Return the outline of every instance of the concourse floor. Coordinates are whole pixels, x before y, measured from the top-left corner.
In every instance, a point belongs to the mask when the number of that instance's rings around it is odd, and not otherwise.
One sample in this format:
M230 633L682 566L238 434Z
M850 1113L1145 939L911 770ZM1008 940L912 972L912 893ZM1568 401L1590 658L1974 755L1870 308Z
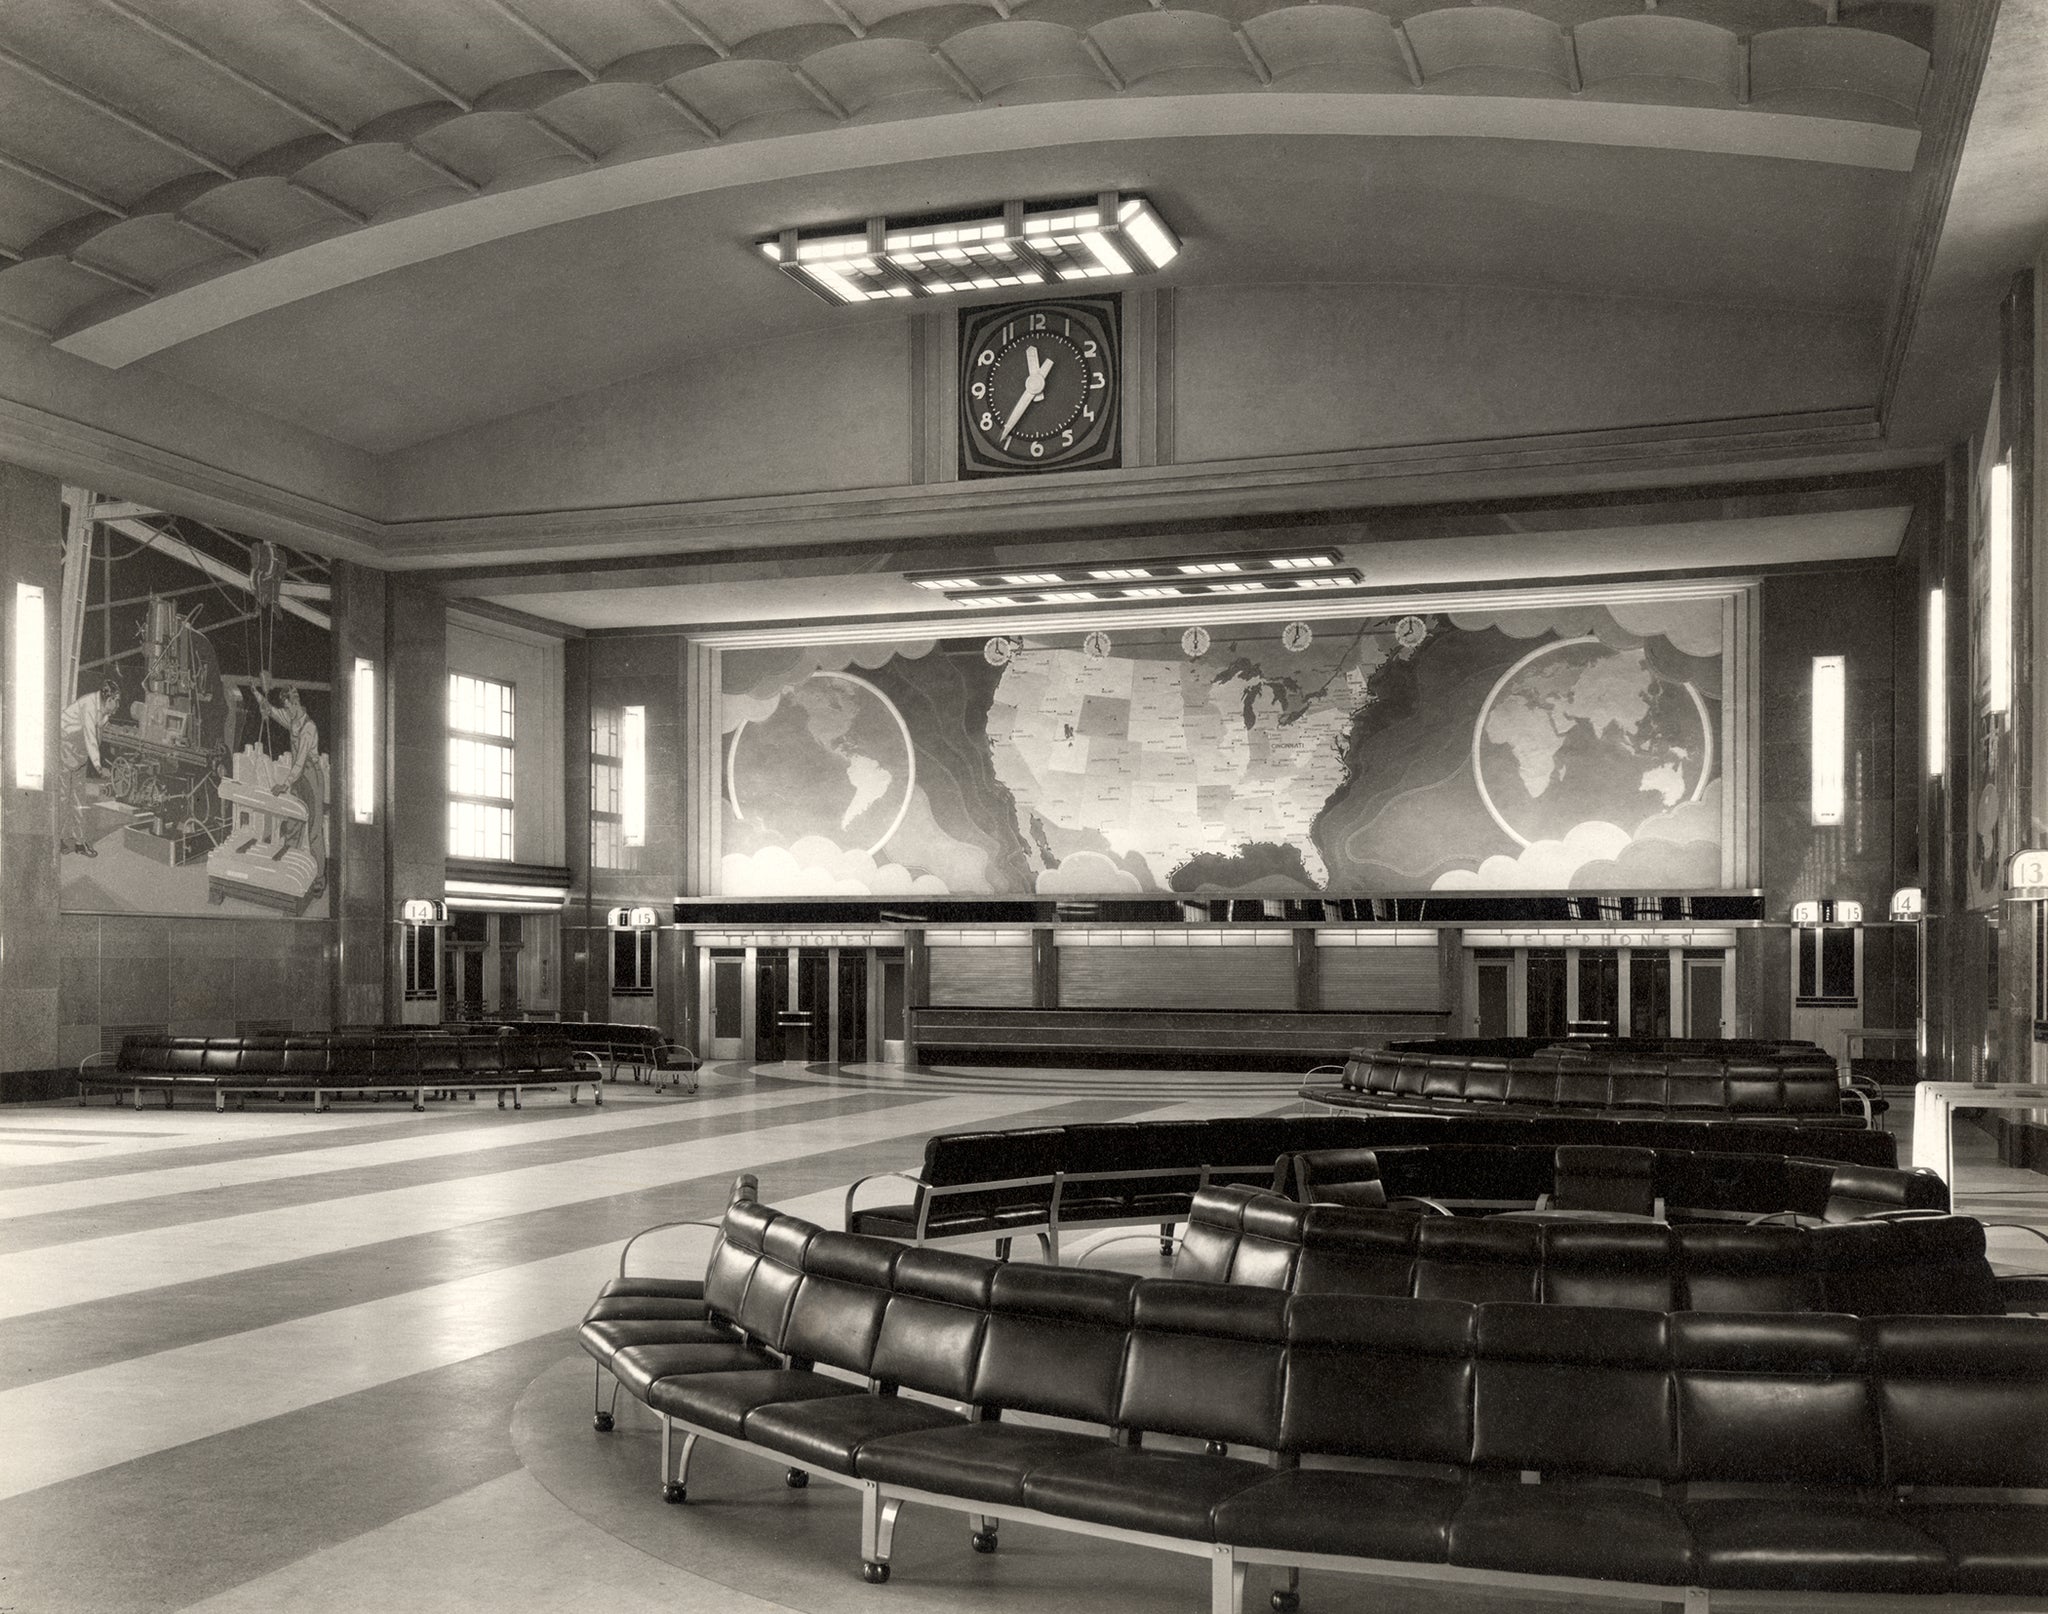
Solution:
M847 1184L866 1173L915 1165L925 1136L939 1129L1291 1111L1294 1076L1033 1070L955 1072L716 1064L692 1097L615 1084L602 1111L542 1094L517 1113L483 1103L244 1110L26 1106L0 1108L0 1614L409 1611L804 1614L929 1611L1190 1613L1206 1607L1206 1565L1194 1559L1005 1525L998 1555L970 1553L960 1515L906 1509L889 1586L859 1581L855 1494L824 1482L787 1491L779 1467L716 1450L700 1455L686 1507L659 1500L653 1422L625 1415L609 1438L590 1430L591 1367L573 1342L574 1325L631 1232L657 1221L718 1215L735 1172L754 1171L767 1201L838 1226ZM1307 1614L1493 1614L1564 1607L1560 1602L1309 1574L1302 1585ZM1996 1168L1983 1133L1959 1127L1960 1209L2048 1230L2048 1176ZM1999 1230L1993 1258L2007 1271L2048 1271L2048 1243ZM702 1234L682 1232L636 1252L636 1270L701 1260ZM1143 1241L1123 1246L1134 1269L1157 1257ZM1264 1581L1255 1570L1246 1607L1264 1607Z

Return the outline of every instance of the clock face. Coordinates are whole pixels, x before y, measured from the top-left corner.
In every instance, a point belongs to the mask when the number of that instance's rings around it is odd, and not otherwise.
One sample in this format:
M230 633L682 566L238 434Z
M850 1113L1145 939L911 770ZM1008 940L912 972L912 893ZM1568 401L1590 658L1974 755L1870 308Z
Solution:
M1115 298L1076 298L965 311L961 329L962 477L993 476L1054 469L1103 468L1120 465L1120 369L1118 304Z
M1283 645L1288 651L1297 653L1306 650L1313 641L1313 631L1307 623L1299 621L1288 623L1281 635Z
M1211 636L1207 629L1194 625L1183 632L1181 643L1185 654L1191 658L1198 658L1206 654L1211 646Z

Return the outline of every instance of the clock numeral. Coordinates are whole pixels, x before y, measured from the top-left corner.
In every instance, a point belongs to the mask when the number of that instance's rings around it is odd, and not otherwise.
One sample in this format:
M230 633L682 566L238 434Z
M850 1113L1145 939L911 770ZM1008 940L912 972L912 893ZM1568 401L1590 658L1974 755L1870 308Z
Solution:
M971 396L978 401L986 396L986 387L984 383L977 381L972 384L970 390Z
M1083 408L1082 415L1084 420L1091 421L1096 420L1096 413L1092 406Z
M1048 320L1046 314L1038 313L1029 316L1029 329L1033 331L1046 330L1048 326Z
M979 427L984 431L991 431L995 425L992 413L984 411L979 419Z
M1096 358L1098 351L1098 344L1093 340L1086 340L1083 344L1084 357L1091 359Z
M1062 431L1062 447L1071 447L1074 441L1074 433L1070 428Z
M1100 389L1106 387L1106 379L1104 373L1099 370L1091 371L1090 389Z
M1015 328L1014 322L1004 324L1002 335L1005 342L1008 342L1012 338Z
M1045 451L1044 442L1034 440L1030 445L1030 453L1033 458L1041 458Z
M995 355L993 351L985 348L977 355L976 368L987 368L995 363Z

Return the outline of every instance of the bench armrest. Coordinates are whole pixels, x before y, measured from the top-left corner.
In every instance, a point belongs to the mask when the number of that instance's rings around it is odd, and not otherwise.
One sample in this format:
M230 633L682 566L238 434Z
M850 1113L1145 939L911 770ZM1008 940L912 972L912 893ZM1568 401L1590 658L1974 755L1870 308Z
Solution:
M873 1181L890 1179L901 1180L912 1185L916 1194L913 1203L922 1209L928 1187L923 1179L915 1174L899 1170L890 1170L867 1175L854 1181L849 1187L846 1194L843 1225L850 1230L853 1222L856 1195L863 1186ZM923 1218L920 1214L920 1232Z
M84 1057L79 1063L78 1072L81 1076L92 1070L105 1067L102 1063L113 1064L118 1062L118 1053L103 1050Z
M681 1227L702 1227L718 1231L722 1226L722 1221L717 1219L691 1218L663 1222L651 1225L638 1231L627 1240L621 1251L618 1276L623 1279L627 1276L628 1257L634 1244L647 1235L665 1230Z

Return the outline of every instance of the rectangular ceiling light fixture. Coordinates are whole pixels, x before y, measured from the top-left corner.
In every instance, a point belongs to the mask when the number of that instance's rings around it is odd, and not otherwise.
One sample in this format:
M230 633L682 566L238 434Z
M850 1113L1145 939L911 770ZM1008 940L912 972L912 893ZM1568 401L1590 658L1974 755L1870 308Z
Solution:
M913 587L944 596L953 605L971 610L1035 605L1209 597L1353 588L1365 583L1361 572L1343 566L1337 550L1314 550L1270 555L1254 554L1042 565L1026 570L906 574Z
M15 788L26 790L45 789L45 760L48 743L45 674L47 631L45 592L40 586L17 582L14 607L13 732Z
M2013 540L2012 460L2009 454L1990 469L1989 490L1986 620L1984 633L1987 677L1984 706L1989 714L2004 714L2011 709L2013 676L2012 587Z
M1947 744L1947 634L1945 592L1941 587L1930 591L1928 602L1925 683L1926 710L1923 731L1923 742L1927 773L1930 778L1941 778L1945 772Z
M1843 820L1845 801L1845 705L1846 661L1841 655L1812 658L1811 813L1813 825L1839 825Z
M829 302L848 304L1107 280L1156 272L1177 257L1181 245L1147 198L1107 191L1091 199L996 205L940 218L872 219L813 231L788 230L755 244L762 257Z

